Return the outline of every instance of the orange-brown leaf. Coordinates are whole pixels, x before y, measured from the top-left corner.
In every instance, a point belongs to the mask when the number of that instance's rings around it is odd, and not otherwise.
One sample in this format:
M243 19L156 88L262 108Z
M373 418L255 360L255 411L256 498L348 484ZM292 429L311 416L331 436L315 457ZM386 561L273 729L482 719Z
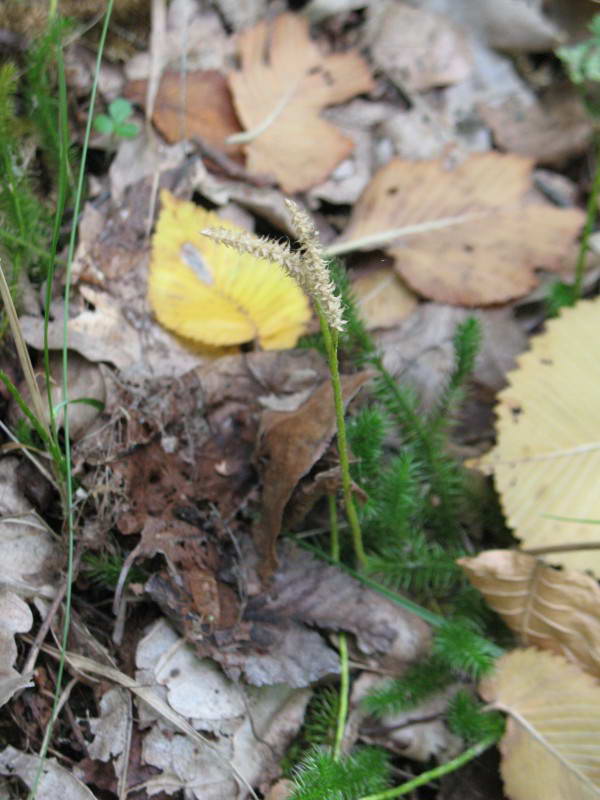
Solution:
M439 302L470 306L494 304L522 296L537 284L536 270L541 267L555 272L563 269L584 219L583 211L573 209L560 209L542 201L532 202L527 198L534 161L516 155L491 153L473 155L453 170L446 169L442 160L414 162L396 158L378 171L356 205L343 239L349 241L399 228L451 218L463 218L455 223L442 228L408 236L394 246L386 248L395 259L398 272L412 288L429 298Z
M353 150L353 142L334 126L319 115L323 108L372 89L372 79L366 62L355 52L339 53L323 56L309 35L308 20L287 12L270 23L263 21L240 35L238 45L241 67L230 74L229 81L238 115L247 130L252 131L268 121L267 126L246 146L247 166L252 173L273 175L287 194L302 191L322 181Z

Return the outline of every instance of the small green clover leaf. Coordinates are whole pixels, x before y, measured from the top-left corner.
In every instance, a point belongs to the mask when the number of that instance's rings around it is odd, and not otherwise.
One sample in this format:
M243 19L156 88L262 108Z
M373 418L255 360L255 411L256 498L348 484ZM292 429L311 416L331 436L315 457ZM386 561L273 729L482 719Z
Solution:
M108 115L102 114L98 115L94 120L94 126L97 131L101 133L124 139L134 138L139 132L139 127L134 123L127 121L133 110L131 103L123 98L118 98L109 104L108 109Z

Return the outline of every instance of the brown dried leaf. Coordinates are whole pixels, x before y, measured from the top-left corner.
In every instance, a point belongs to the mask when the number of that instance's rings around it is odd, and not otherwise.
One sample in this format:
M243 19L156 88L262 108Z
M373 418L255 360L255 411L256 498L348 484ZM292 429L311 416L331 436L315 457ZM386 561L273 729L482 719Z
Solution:
M378 171L356 206L343 239L349 241L407 226L467 215L467 219L440 229L404 237L398 245L386 248L395 259L398 272L413 289L434 300L459 305L473 306L500 303L523 295L537 284L535 270L541 267L551 271L561 270L584 220L584 212L574 209L560 209L546 203L528 201L533 161L519 156L491 152L471 156L452 171L445 169L442 161L416 162L394 159Z
M271 575L277 564L275 546L281 527L284 509L297 483L312 467L324 453L335 432L336 422L332 388L330 382L326 380L296 412L267 411L263 414L260 439L257 449L257 461L264 464L261 477L263 485L261 518L254 530L255 541L262 560L261 573L264 580ZM363 372L341 377L344 403L348 403L371 376L371 372Z
M482 104L478 106L478 112L493 133L496 145L506 151L532 158L538 163L552 165L584 152L589 142L592 131L592 125L579 95L573 92L567 93L563 91L550 94L543 102L525 103L523 97L511 96L498 105Z
M346 631L354 634L360 651L367 654L385 654L390 669L418 659L427 649L429 641L429 626L418 617L343 572L286 541L280 551L281 565L276 572L268 591L251 599L246 610L245 619L255 619L258 625L268 623L279 626L289 620L332 631Z
M356 52L336 53L324 57L309 35L308 22L299 16L287 12L270 23L264 21L241 33L238 40L241 68L229 74L229 81L239 117L247 131L261 130L245 147L248 171L257 174L272 174L286 192L290 194L307 189L324 180L352 149L353 142L320 116L321 110L371 89L373 84L368 66Z
M169 71L163 74L155 100L152 118L153 123L170 144L186 139L197 137L231 156L242 154L239 145L227 145L226 141L228 137L241 131L225 76L215 70L197 70L183 74L173 71ZM139 80L128 83L123 92L124 96L138 104L145 105L147 86L147 80Z
M368 330L394 327L403 320L417 307L418 301L416 296L400 279L391 266L385 266L362 271L352 279L352 289L356 302L357 309Z
M586 671L600 677L600 589L596 581L583 573L572 570L559 571L543 564L533 556L509 550L491 550L470 558L462 558L458 560L470 581L484 596L489 606L500 615L513 631L517 633L522 645L531 645L560 654Z
M588 800L600 797L600 687L597 681L559 656L532 648L525 650L516 650L499 659L494 673L480 683L479 692L492 707L509 714L506 732L500 744L502 756L501 771L507 795L513 800L531 800L536 797L551 800Z

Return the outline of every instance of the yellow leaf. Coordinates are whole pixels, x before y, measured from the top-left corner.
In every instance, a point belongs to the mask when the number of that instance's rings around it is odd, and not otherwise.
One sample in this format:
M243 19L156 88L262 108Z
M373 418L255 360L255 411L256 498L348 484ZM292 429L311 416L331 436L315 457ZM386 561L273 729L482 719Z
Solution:
M191 203L179 200L165 190L161 195L162 205L154 236L149 281L149 300L159 322L178 335L204 344L221 346L239 344L257 339L262 349L281 349L293 347L304 330L310 315L308 300L296 283L277 264L245 254L241 254L200 234L204 228L225 227L236 231L236 226Z
M524 650L516 650L499 659L494 673L480 684L479 693L492 707L508 714L506 733L499 745L502 756L501 771L507 796L513 800L591 800L600 796L600 686L597 681L559 656L531 648Z
M497 408L497 445L488 455L474 463L479 468L493 473L509 525L528 549L589 542L597 538L597 527L588 524L562 521L547 516L600 520L600 493L598 485L600 470L600 438L598 424L600 401L600 297L563 310L561 317L549 322L545 333L532 339L530 350L518 359L518 368L507 375L509 386L499 394ZM547 557L552 562L600 575L600 549L553 553Z
M510 628L518 634L521 644L532 645L559 653L596 677L600 677L600 588L595 580L584 573L571 570L557 570L544 564L533 556L509 550L489 550L474 557L457 559L473 585L483 594L489 606L501 616Z

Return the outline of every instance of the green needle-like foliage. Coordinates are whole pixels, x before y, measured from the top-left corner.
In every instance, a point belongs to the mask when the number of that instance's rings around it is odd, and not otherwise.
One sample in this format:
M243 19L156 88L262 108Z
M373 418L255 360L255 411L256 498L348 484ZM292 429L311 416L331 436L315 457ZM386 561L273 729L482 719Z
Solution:
M436 631L432 649L433 653L441 659L453 670L458 673L463 673L475 679L479 679L489 671L500 654L500 649L482 635L475 620L464 619L448 619Z
M364 700L365 708L374 716L380 717L390 713L396 713L409 710L417 706L435 692L442 690L452 682L453 674L449 667L441 658L431 657L409 668L401 678L388 681L380 687L372 691Z
M315 747L304 758L294 774L294 790L289 800L356 800L362 796L384 790L388 784L389 769L386 755L383 751L373 748L363 748L337 761L325 750Z
M452 731L463 738L468 745L491 737L498 739L502 736L505 726L505 719L499 712L486 710L481 703L477 701L469 691L463 689L458 691L449 704L447 712L447 724Z

